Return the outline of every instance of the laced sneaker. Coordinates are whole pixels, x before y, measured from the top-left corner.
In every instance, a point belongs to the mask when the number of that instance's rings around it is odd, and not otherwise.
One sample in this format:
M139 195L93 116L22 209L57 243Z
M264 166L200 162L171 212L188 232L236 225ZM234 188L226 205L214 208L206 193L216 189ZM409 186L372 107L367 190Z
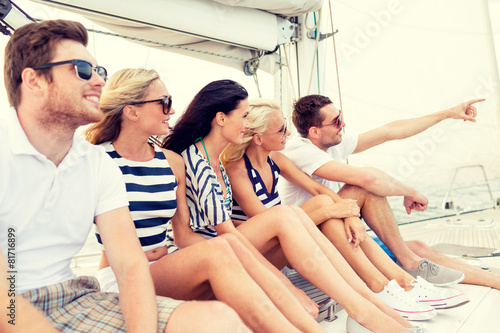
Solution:
M436 309L445 309L457 307L469 302L469 298L466 294L451 288L442 288L434 286L419 276L409 284L414 288L413 289L405 292L414 299L418 300L418 302L434 307Z
M437 286L445 286L458 283L462 281L465 277L463 273L459 271L452 269L436 264L429 260L425 258L421 260L417 269L408 269L402 268L416 279L419 275L427 281Z
M418 302L417 300L413 298L398 284L396 280L391 280L384 288L384 290L376 294L382 301L391 307L403 317L408 320L428 320L433 318L437 315L436 310L432 307L423 303Z

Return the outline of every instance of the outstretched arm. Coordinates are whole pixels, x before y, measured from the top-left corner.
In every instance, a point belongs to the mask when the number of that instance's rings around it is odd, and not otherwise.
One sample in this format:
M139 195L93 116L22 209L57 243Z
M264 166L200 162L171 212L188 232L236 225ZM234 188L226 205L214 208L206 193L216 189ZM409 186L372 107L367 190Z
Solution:
M476 122L477 110L473 104L479 102L484 101L484 99L475 99L460 104L449 109L424 116L416 118L395 121L382 126L359 135L358 143L353 153L358 153L388 141L408 138L422 132L445 119L462 119L466 121Z

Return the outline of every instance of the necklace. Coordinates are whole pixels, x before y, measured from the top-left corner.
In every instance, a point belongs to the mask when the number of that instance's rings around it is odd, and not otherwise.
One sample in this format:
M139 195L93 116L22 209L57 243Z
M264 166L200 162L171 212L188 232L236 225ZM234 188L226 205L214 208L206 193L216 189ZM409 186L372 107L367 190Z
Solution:
M201 137L199 138L194 142L201 141L203 147L206 154L207 159L210 166L211 166L211 164L209 156L205 145Z

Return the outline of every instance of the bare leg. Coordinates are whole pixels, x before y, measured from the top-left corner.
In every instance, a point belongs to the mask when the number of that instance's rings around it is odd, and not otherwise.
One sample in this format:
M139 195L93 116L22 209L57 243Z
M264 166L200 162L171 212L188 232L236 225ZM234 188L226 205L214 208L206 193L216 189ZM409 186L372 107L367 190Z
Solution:
M242 332L251 332L241 321L235 311L223 303L215 301L205 301L201 302L191 301L180 305L172 314L166 326L165 333L174 333L178 332L189 333L196 333L223 332L227 333Z
M413 327L395 311L381 300L373 293L353 270L339 252L325 236L321 232L308 217L306 213L301 209L297 207L293 207L295 210L297 215L301 220L304 226L311 236L317 243L322 250L327 256L330 262L349 285L357 292L376 306L382 311L405 327ZM372 267L373 271L378 271L376 268ZM355 251L362 251L359 249ZM368 260L365 261L370 264ZM381 275L380 271L378 274ZM387 283L389 282L386 278ZM353 251L351 247L351 252Z
M460 271L464 273L465 277L462 283L485 286L497 289L500 289L500 274L489 272L470 265L457 259L451 258L438 251L437 251L420 241L408 241L406 243L409 248L418 255L426 258L440 265Z
M364 252L363 248L353 249L346 239L342 220L328 220L321 224L319 227L321 231L332 243L347 261L353 269L372 291L377 293L382 291L389 282L389 279L376 268L368 259ZM362 247L364 242L360 243Z
M307 217L301 209L282 206L276 206L252 218L238 227L238 228L253 244L260 251L265 254L279 243L289 262L298 272L308 280L342 305L350 315L362 325L376 332L406 332L403 326L390 318L365 298L352 289L350 285L342 278L325 254L315 242L312 237L308 237L309 230L305 230L304 226L294 211L299 211ZM344 261L345 267L350 268L341 256L310 220L309 221L313 229L324 239L324 243L329 244L332 251L338 254L338 260ZM352 270L352 278L357 278L366 291L379 301L377 297L368 289ZM388 312L393 312L396 317L402 319L397 313L384 304L380 306L386 307ZM404 324L409 324L403 320Z
M349 264L373 292L377 293L382 291L391 279L395 279L399 285L406 288L414 278L403 270L389 258L386 254L371 237L367 237L361 244L361 248L354 251L345 234L343 221L339 219L331 219L324 221L318 220L314 221L318 226L321 231L342 255L346 259ZM311 218L310 213L328 205L333 203L332 198L325 199L325 196L315 196L300 206Z
M299 332L283 315L274 305L267 295L247 273L228 243L225 239L219 237L198 243L166 256L151 265L150 268L157 294L177 299L191 300L206 296L210 288L218 299L237 311L245 323L253 330L264 332Z
M317 323L305 310L299 302L285 285L272 273L262 264L258 261L252 253L238 240L236 236L229 234L225 234L220 236L227 240L240 261L243 265L245 269L251 277L264 291L274 304L285 316L290 322L302 332L307 332L322 331ZM260 304L253 302L262 309L263 313L267 313L267 304Z
M361 247L369 260L376 268L390 280L395 279L401 287L407 290L414 289L410 284L415 278L405 271L390 258L385 252L371 237L367 237L361 244Z
M416 269L422 258L417 255L410 250L403 240L393 213L385 197L381 197L373 194L359 187L345 184L338 193L343 198L348 198L356 200L361 209L361 214L364 220L396 257L403 267L410 269Z

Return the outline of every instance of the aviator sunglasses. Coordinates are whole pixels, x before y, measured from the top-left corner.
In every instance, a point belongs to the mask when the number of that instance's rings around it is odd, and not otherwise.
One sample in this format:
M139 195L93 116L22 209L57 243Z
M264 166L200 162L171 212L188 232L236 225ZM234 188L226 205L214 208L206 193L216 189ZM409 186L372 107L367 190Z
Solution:
M286 137L287 129L287 125L286 120L285 118L285 122L283 126L279 131L275 132L269 132L257 133L260 134L266 134L264 135L273 134L280 134L282 138L284 138Z
M137 105L141 104L157 102L161 102L164 114L167 115L170 113L172 104L172 96L167 96L160 99L158 99L143 101L132 103L129 104L132 105Z
M339 115L334 119L332 123L326 124L315 125L317 126L315 127L335 126L336 128L340 128L343 121L343 115L341 110L339 110Z
M87 61L78 59L69 60L65 61L49 63L38 66L32 68L36 70L50 68L56 66L70 63L74 66L77 77L81 79L86 81L90 79L94 70L105 82L107 79L107 72L105 68L101 66L95 66Z

